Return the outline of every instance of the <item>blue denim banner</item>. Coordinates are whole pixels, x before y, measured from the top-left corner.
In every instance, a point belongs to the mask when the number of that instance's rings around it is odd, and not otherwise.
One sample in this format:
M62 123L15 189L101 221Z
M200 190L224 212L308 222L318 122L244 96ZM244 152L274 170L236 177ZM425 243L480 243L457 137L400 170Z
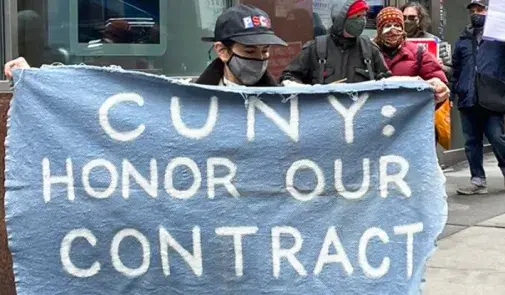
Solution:
M24 70L16 73L16 88L9 115L6 160L6 213L10 248L12 252L18 294L304 294L419 294L426 261L432 253L447 216L444 181L436 159L433 125L433 93L425 82L378 82L293 88L227 88L191 85L159 77L115 69L74 66Z

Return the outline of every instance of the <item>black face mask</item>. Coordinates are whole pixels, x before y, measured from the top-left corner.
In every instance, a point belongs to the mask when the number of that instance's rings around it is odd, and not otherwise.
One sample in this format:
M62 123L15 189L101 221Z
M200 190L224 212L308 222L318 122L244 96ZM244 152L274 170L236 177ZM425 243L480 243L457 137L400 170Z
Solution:
M361 35L363 32L365 28L366 24L366 17L361 17L357 18L352 18L348 19L345 21L344 30L345 32L355 38Z
M405 32L407 33L407 37L409 37L411 38L415 36L419 28L419 26L418 21L412 21L408 20L404 22L405 28Z
M480 28L484 26L486 18L486 15L474 14L472 14L471 17L471 23L473 27Z
M244 85L250 86L256 84L264 75L267 69L268 63L268 59L259 59L243 57L236 54L232 52L232 57L228 60L227 65L233 75Z

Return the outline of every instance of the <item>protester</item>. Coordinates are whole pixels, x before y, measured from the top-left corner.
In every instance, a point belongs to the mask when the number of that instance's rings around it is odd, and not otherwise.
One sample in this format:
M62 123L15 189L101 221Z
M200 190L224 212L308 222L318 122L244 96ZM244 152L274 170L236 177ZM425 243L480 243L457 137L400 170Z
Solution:
M427 30L430 24L430 17L425 7L420 2L408 2L400 8L403 13L405 24L405 31L407 35L407 38L422 38L435 39L439 44L439 61L446 76L449 78L452 70L452 65L450 47L448 43L441 40L436 36L427 32Z
M277 45L288 46L285 42L275 35L271 26L271 21L267 13L253 6L247 5L238 5L224 11L218 18L215 26L214 37L210 38L201 38L205 41L215 42L214 49L218 57L206 69L194 83L202 84L228 86L236 84L250 86L277 86L276 80L267 72L268 60L270 56L269 50L271 45Z
M377 24L377 36L375 42L379 45L385 61L394 76L418 76L424 80L431 80L438 90L436 93L436 102L440 103L448 99L450 93L447 79L442 69L435 56L413 43L406 42L406 35L402 11L394 7L386 7L380 11L376 18Z
M366 16L369 6L364 0L346 0L332 6L331 15L333 24L327 35L317 37L305 45L303 49L286 68L281 75L281 80L284 85L303 84L327 84L339 81L350 83L359 82L383 78L390 75L384 63L378 47L371 42L370 38L362 36L366 23Z
M461 115L462 130L465 138L465 149L471 172L471 184L467 187L460 188L457 192L465 195L484 194L488 193L485 172L483 166L483 136L485 135L491 144L499 166L505 176L505 148L504 119L502 113L496 113L487 109L483 108L479 100L493 96L498 96L498 100L505 99L505 95L500 98L500 93L505 93L505 42L483 40L483 30L487 12L487 0L473 0L467 6L470 16L471 24L467 26L462 34L456 42L453 58L453 93L458 95L458 105ZM492 87L486 87L482 84L477 84L477 79L481 76L503 82L502 87L496 87L501 83L497 83ZM487 94L477 95L483 92ZM453 94L451 100L455 99Z

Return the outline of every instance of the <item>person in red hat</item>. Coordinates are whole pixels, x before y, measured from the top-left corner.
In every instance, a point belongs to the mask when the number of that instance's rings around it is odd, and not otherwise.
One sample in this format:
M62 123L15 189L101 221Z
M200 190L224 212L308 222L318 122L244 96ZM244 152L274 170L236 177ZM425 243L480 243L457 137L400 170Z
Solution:
M377 24L377 36L375 41L379 46L388 67L394 76L404 76L419 77L429 82L434 86L436 95L436 101L438 105L449 98L450 93L447 78L437 58L426 50L413 43L406 42L407 35L405 31L404 23L404 19L402 11L394 7L386 7L380 11L376 18Z
M350 6L348 11L347 11L345 23L343 32L343 36L347 38L354 38L360 35L363 31L366 25L366 16L369 9L369 5L363 0L357 0Z
M327 84L338 82L354 83L384 78L390 75L382 57L379 48L366 36L362 35L366 25L369 6L365 0L344 0L332 5L331 15L333 24L327 35L319 36L305 45L303 49L286 68L281 75L281 80L283 85L304 84Z

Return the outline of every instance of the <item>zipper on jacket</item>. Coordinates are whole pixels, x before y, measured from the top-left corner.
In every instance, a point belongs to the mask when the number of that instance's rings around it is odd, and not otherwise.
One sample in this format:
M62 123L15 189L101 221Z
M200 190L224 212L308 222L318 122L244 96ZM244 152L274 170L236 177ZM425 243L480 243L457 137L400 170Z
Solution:
M348 50L343 48L341 54L340 53L341 59L341 65L343 65L342 70L343 68L343 70L339 76L340 76L339 79L343 79L345 78L350 79L348 76L348 69L347 71L348 63Z
M477 42L475 56L476 56L475 61L477 61L477 56L479 51L479 47L480 47L478 40ZM478 72L478 70L477 63L474 64L476 73Z

